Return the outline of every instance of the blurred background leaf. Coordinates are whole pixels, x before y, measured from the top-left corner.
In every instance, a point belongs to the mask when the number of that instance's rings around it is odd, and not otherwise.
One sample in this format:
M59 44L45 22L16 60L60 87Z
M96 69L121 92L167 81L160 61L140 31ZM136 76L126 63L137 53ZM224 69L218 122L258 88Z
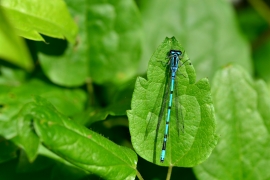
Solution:
M6 19L5 15L2 13L2 9L0 5L0 27L1 25L0 32L0 58L6 61L14 64L20 66L18 67L24 68L29 71L33 69L33 64L29 52L23 39L22 39L15 34L14 29L9 23Z
M9 139L15 135L16 130L16 126L10 126L11 129L3 128L8 123L12 122L11 119L19 112L23 105L31 101L35 95L39 95L46 98L62 113L66 115L71 117L82 111L86 102L86 93L79 89L66 89L41 81L37 79L32 79L32 80L16 87L3 85L0 86L5 92L0 93L0 100L2 108L1 107L0 121L0 125L3 129L0 131L0 135L5 137Z
M5 0L1 0L0 4L2 7L4 12L7 16L9 21L14 27L19 35L28 39L40 41L45 41L40 34L63 39L66 38L71 42L74 42L77 31L77 27L71 17L69 13L63 0L56 0L58 1L50 0L45 1L31 0L11 0L13 1Z
M148 1L141 1L140 5L143 18L143 24L145 35L145 39L142 60L142 69L145 69L148 60L154 50L164 37L169 36L167 37L175 36L185 48L196 70L197 76L200 79L204 77L208 77L211 80L216 70L220 68L221 66L231 62L237 63L241 65L251 73L253 72L249 48L247 41L242 37L235 20L235 15L231 6L228 2L221 0L214 1L210 0L199 1L193 0L174 0L169 3L165 0L160 1L157 3L153 0ZM161 17L157 17L159 13L163 15Z
M213 99L215 106L217 122L217 128L221 138L217 146L207 161L194 168L196 174L199 179L218 179L223 180L244 179L248 180L257 179L268 179L270 176L270 172L264 168L270 166L270 157L269 153L270 147L269 142L270 134L267 126L270 122L270 114L269 110L270 106L270 100L269 93L264 82L262 81L254 82L245 70L237 66L229 66L217 72L213 81Z
M129 80L137 74L137 69L139 64L142 41L141 17L135 3L131 0L95 2L83 1L78 2L67 0L66 1L71 13L75 18L79 25L79 33L77 37L77 42L74 46L69 44L66 52L60 55L44 54L44 50L40 49L43 53L39 55L42 68L51 81L57 84L67 86L77 86L82 84L89 80L99 84L111 83L116 84L120 84ZM58 44L49 44L46 48L55 49Z

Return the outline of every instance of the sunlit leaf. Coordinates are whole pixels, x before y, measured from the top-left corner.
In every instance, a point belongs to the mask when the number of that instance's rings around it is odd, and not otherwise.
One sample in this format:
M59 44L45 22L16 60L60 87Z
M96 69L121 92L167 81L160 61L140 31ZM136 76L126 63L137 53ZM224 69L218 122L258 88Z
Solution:
M48 0L44 1L34 0L1 0L0 5L3 9L6 15L13 26L17 29L17 33L23 37L34 40L41 41L45 41L40 34L58 38L67 39L71 42L74 42L77 32L77 27L74 21L71 17L63 0Z
M28 50L25 43L21 38L16 35L13 29L2 12L2 9L0 5L0 54L0 58L28 70L32 70L33 66L33 63Z

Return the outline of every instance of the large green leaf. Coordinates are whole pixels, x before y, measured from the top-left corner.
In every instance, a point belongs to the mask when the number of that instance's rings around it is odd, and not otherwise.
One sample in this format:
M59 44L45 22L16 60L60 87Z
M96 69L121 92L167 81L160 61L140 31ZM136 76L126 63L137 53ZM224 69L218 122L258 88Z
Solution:
M19 66L28 70L31 70L33 67L33 63L27 48L24 41L14 33L14 31L7 20L2 12L2 8L0 6L0 54L0 58L14 64Z
M109 1L93 1L79 0L81 1L65 0L72 14L76 19L79 25L79 32L77 44L74 46L70 45L64 54L60 56L53 56L40 54L40 61L45 74L55 83L66 86L76 86L81 85L86 82L95 82L101 84L109 82L117 84L127 81L137 73L141 48L141 21L138 10L135 4L132 0Z
M36 98L34 102L26 104L21 112L17 115L19 135L18 140L16 142L22 146L30 159L34 158L33 149L39 146L39 141L47 147L48 149L69 162L79 167L84 170L89 171L107 179L135 179L136 171L137 158L135 153L129 149L115 144L111 141L96 133L84 127L77 124L58 112L50 103L41 98ZM32 126L29 126L29 121L32 121ZM36 153L38 152L36 148Z
M208 160L195 168L195 173L199 179L206 179L233 180L237 179L254 180L254 179L261 180L270 178L270 173L267 168L270 166L270 143L269 145L270 138L268 128L269 130L270 116L270 102L269 93L264 82L260 81L254 82L248 74L241 68L237 66L228 66L217 72L213 81L213 99L215 107L217 122L217 131L220 135L220 141Z
M169 3L165 0L160 0L158 3L154 0L148 1L141 1L141 10L143 18L143 22L145 35L143 53L141 70L145 69L148 60L154 50L161 41L164 36L175 36L183 45L187 51L191 54L190 57L195 68L198 78L207 77L211 80L217 69L230 62L238 63L248 70L248 72L252 72L252 67L249 49L247 42L243 38L237 27L233 10L230 3L224 0L206 0L202 1L192 0L171 0ZM158 15L162 13L162 17Z
M175 166L192 167L204 161L211 153L217 142L217 137L215 134L215 124L213 104L211 98L209 81L205 78L196 83L196 75L193 66L187 63L180 67L176 79L177 85L174 92L178 92L178 96L174 94L169 131L169 135L166 150L165 163L160 163L160 155L162 147L165 125L165 117L163 116L161 120L161 124L158 133L156 130L159 116L162 112L162 99L165 86L166 78L168 74L167 67L163 64L168 62L167 53L172 49L181 50L184 54L182 61L183 62L189 59L183 48L174 37L172 38L166 38L164 42L160 45L153 55L149 63L147 75L147 80L140 77L137 80L132 100L131 109L128 113L131 137L133 146L137 153L143 158L158 165L169 166L167 165ZM178 118L181 118L180 111L184 120L184 132L178 133L178 125L176 121L177 117L176 111L180 112ZM178 103L178 110L175 103ZM167 102L165 102L166 105L165 112L167 107Z
M40 34L58 38L67 39L71 42L74 42L77 32L77 27L74 21L71 17L63 0L48 0L44 1L34 0L1 0L0 6L2 6L4 11L12 25L16 28L18 34L26 38L39 41L45 41Z

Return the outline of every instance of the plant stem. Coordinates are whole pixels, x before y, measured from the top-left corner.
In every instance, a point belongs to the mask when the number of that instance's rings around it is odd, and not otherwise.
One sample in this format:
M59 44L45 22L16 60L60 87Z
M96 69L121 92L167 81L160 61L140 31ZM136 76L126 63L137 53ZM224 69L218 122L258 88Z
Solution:
M170 180L172 172L172 170L173 166L169 166L168 168L168 172L167 175L166 180Z
M136 174L139 180L144 180L142 176L141 175L137 169Z
M248 1L253 7L267 22L270 27L270 9L264 1L260 0L248 0Z
M90 78L86 80L86 85L87 91L89 95L90 99L89 97L89 105L92 106L95 104L94 94L93 96L94 92L94 90L92 82Z

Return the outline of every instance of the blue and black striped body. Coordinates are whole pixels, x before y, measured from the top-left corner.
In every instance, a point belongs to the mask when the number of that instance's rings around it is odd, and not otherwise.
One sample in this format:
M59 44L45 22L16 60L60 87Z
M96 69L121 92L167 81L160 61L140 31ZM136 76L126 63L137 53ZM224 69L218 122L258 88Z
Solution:
M170 82L171 80L170 86L170 90L169 101L167 113L166 119L166 123L164 137L163 142L161 155L160 162L164 162L166 150L166 144L168 135L169 127L170 116L172 105L173 95L175 79L177 70L178 70L178 66L180 61L179 56L182 55L182 52L177 50L171 50L169 53L169 58L170 58L169 62L171 75L170 78L171 76Z

